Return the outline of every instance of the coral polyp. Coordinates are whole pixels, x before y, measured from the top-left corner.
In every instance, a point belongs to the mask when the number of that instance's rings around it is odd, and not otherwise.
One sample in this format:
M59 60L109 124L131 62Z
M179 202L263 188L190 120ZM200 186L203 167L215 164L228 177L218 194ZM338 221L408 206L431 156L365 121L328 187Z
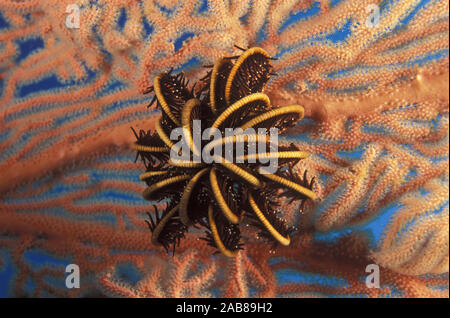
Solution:
M294 171L294 166L308 154L294 145L278 145L278 137L272 135L295 125L303 117L304 109L299 105L276 107L272 106L269 98L263 91L272 73L271 57L264 49L255 47L244 51L240 56L226 57L219 59L202 79L190 88L184 73L172 74L172 70L154 77L153 85L145 93L154 92L155 96L149 106L155 102L162 114L155 124L155 133L141 130L139 134L135 133L137 140L134 147L147 168L140 177L148 186L143 193L143 198L150 201L167 201L166 207L160 212L156 207L154 217L149 214L148 226L152 234L151 243L161 245L168 251L175 248L191 226L203 228L206 233L202 239L226 256L233 257L242 247L240 225L250 227L259 232L259 236L280 245L290 245L290 234L296 229L287 225L280 211L281 200L300 201L301 207L307 199L315 199L316 195L313 190L314 178L308 180L306 170L301 173ZM181 161L172 156L184 152L170 137L176 128L182 129L182 135L188 148ZM203 140L199 143L194 140L196 123L200 123L200 136L213 135L215 129L220 135L208 144ZM276 165L274 171L269 171L261 159L273 159ZM212 161L204 160L201 155L218 149L219 153L212 156ZM229 129L241 129L242 134L226 135ZM265 151L253 152L255 144L264 145Z

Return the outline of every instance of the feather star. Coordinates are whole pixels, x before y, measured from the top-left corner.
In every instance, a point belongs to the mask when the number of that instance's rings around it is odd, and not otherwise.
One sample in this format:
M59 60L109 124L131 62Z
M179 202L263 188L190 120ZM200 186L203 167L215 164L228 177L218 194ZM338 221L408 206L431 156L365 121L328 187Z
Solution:
M299 200L303 203L308 199L316 199L313 189L314 177L308 182L306 170L302 176L294 172L293 166L308 155L293 144L279 146L276 152L251 153L248 145L252 142L263 142L270 148L271 141L266 134L244 135L245 155L233 158L233 162L224 158L209 164L203 161L175 160L169 156L175 145L169 137L171 130L181 126L189 148L189 155L198 155L201 151L193 139L193 121L197 120L221 132L221 137L204 147L211 151L211 145L222 147L230 144L235 146L240 140L235 136L225 136L225 127L239 127L244 131L248 128L277 128L279 132L293 126L304 116L303 106L295 105L273 108L268 97L262 92L270 78L272 66L270 62L273 58L262 48L254 47L244 51L240 56L227 57L217 60L205 77L200 80L202 88L195 91L195 85L190 89L183 73L173 75L171 71L157 75L152 85L145 93L155 92L155 96L149 106L156 102L163 114L156 124L155 133L142 131L135 133L137 140L134 147L146 166L146 170L139 178L148 185L143 194L143 198L150 201L168 199L168 205L160 214L155 207L156 220L149 215L148 225L152 233L151 243L163 245L166 250L173 244L173 252L191 225L196 225L206 229L206 236L201 238L228 257L233 257L242 247L239 225L244 224L253 226L260 231L260 236L286 246L290 244L290 233L294 231L279 214L280 197L288 197L291 201ZM275 173L262 173L259 169L262 165L254 160L261 157L277 157L277 168Z

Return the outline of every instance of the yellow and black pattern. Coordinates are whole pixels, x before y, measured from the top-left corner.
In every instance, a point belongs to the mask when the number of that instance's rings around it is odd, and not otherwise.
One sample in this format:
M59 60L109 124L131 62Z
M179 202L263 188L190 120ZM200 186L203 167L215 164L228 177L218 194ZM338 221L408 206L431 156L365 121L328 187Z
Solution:
M278 152L270 152L271 141L269 136L251 135L245 137L244 154L237 157L235 150L232 162L224 158L226 146L237 147L237 137L225 137L225 128L277 128L282 131L293 126L303 117L304 109L299 105L273 107L264 89L272 74L271 57L264 49L255 47L244 51L241 55L219 59L199 82L190 87L183 73L173 75L171 71L157 75L147 92L156 94L150 105L156 101L157 107L161 109L162 115L155 125L155 132L134 132L137 140L133 147L147 168L139 178L148 185L143 194L144 199L151 201L167 200L167 205L163 212L156 211L147 223L152 233L151 243L161 245L168 251L177 245L191 226L203 228L206 234L202 239L226 256L233 257L242 247L240 225L252 226L260 236L277 244L289 245L294 228L289 227L280 215L279 208L280 200L284 197L291 201L299 200L302 206L307 199L317 199L313 190L314 178L308 180L306 172L297 174L292 167L308 155L294 144L278 146ZM200 120L202 132L209 127L218 128L223 138L214 141L222 150L222 156L210 163L192 161L193 155L199 155L208 141L202 141L200 145L193 143L193 120ZM172 130L181 126L190 149L191 161L177 161L170 158L170 150L175 144L169 137ZM259 168L263 165L258 161L260 157L277 159L277 171L272 174L262 174ZM266 143L267 153L251 153L249 141L261 140Z

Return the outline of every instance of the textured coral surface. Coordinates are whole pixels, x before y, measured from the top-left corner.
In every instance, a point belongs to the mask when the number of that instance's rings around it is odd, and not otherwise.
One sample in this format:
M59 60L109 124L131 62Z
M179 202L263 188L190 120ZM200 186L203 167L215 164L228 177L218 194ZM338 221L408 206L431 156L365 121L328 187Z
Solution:
M98 296L155 297L448 297L449 244L448 165L449 141L449 62L448 58L449 2L432 0L213 1L51 0L0 1L0 296ZM277 248L255 239L255 233L244 231L246 246L233 260L211 253L215 250L197 242L201 234L191 230L173 258L152 243L144 219L151 206L140 197L144 187L138 178L143 164L134 162L132 127L152 129L159 112L146 107L152 96L142 94L156 74L172 67L196 80L206 74L202 65L212 64L218 57L240 54L232 45L244 47L261 46L279 60L272 62L278 77L272 78L266 90L274 105L301 104L305 109L305 119L286 133L285 141L293 142L311 155L298 168L316 176L319 199L300 213L297 206L285 205L284 214L289 223L298 227L290 246ZM81 273L81 289L65 288L66 264L78 263ZM377 264L380 270L380 288L366 287L366 265ZM70 28L73 11L66 9L76 3L80 13L80 28Z

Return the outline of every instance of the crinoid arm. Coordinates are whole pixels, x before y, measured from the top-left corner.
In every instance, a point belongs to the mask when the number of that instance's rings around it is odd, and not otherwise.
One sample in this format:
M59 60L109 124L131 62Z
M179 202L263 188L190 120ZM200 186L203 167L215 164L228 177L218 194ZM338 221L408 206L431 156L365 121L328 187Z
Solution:
M241 250L243 245L240 241L240 231L238 226L227 221L221 214L216 212L216 211L211 204L208 208L208 223L203 224L207 229L206 233L206 237L202 237L201 239L206 241L208 245L209 245L215 248L224 255L228 257L234 257L240 249Z
M162 245L168 253L172 245L172 252L175 253L175 247L180 244L180 240L185 237L185 233L186 233L188 229L179 219L177 215L178 209L178 205L173 206L173 204L168 206L160 213L154 205L154 218L149 212L148 214L149 220L146 222L152 234L151 238L151 242L156 245Z
M290 238L289 234L290 230L287 226L285 221L278 216L276 211L268 207L265 203L266 198L262 196L256 196L260 199L256 201L251 193L249 196L249 204L253 212L257 218L260 222L255 225L262 230L261 233L262 235L269 239L274 239L281 244L286 246L290 244Z
M270 55L263 49L258 47L254 47L247 50L241 55L238 58L232 68L226 82L225 89L225 97L227 104L231 104L245 96L258 92L263 92L266 85L270 78L270 75L272 68L270 61Z

